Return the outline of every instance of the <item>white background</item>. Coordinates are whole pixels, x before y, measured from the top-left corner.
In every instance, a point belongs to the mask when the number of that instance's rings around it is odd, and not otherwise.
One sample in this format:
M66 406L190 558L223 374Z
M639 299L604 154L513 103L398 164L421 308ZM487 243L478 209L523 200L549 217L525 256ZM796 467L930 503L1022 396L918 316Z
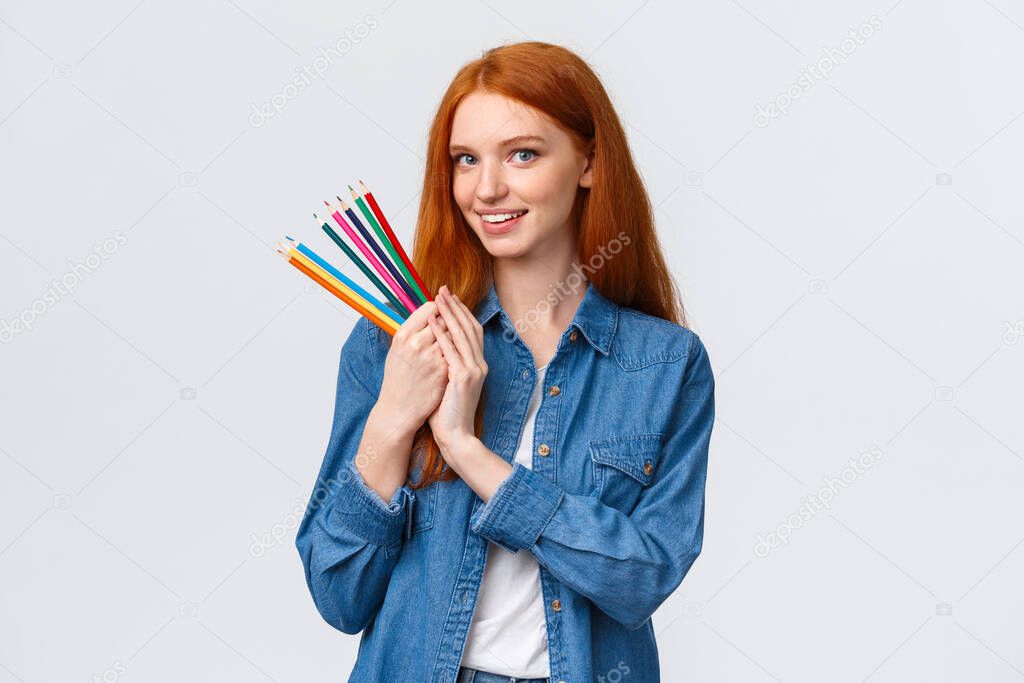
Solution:
M655 206L662 245L717 375L718 416L710 460L704 551L685 581L654 617L665 681L1024 681L1024 564L1023 277L1024 8L1010 1L791 2L461 3L375 3L133 2L0 3L0 321L35 318L0 349L0 681L344 681L359 643L319 620L293 544L295 516L309 495L329 434L339 350L356 317L276 256L272 245L288 232L341 261L309 214L360 177L370 185L408 247L412 241L427 129L444 89L460 66L493 45L530 38L576 49L597 69L617 107ZM753 115L874 15L881 27L801 92L785 113L758 127ZM251 114L359 24L375 24L316 80L258 126ZM824 509L792 521L802 502L873 446L881 455ZM46 304L43 292L118 233L125 239L66 295ZM789 542L758 556L756 539L784 526ZM252 545L276 527L288 529L280 542Z

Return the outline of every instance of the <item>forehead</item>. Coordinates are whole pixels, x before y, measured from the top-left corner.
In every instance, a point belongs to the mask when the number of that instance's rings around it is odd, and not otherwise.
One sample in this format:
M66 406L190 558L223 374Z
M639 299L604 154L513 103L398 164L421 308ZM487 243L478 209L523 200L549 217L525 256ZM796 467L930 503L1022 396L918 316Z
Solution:
M453 118L450 146L481 148L499 146L502 141L516 136L537 135L553 142L560 131L544 113L517 100L498 94L478 91L470 94L459 103Z

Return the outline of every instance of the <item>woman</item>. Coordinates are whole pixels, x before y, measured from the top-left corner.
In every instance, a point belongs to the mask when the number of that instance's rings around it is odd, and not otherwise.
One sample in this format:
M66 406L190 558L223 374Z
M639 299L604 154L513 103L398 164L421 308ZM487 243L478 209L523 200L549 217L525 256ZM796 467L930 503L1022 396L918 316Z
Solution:
M659 666L651 615L681 582L702 548L707 455L714 414L714 381L705 346L688 328L658 244L651 209L616 114L597 77L577 55L558 46L529 42L495 48L460 70L444 96L432 127L413 258L436 300L417 308L392 338L362 317L343 346L333 427L324 463L296 540L316 607L327 622L344 633L363 633L351 681L521 682L658 681Z

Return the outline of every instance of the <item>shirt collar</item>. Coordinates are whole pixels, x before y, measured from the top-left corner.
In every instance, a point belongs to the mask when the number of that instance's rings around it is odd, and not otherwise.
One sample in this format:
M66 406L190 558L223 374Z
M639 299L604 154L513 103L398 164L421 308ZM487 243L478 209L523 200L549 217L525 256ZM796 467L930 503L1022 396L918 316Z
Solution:
M617 327L619 306L603 296L591 282L587 280L585 294L577 309L569 327L575 327L581 332L590 344L604 355L608 355ZM492 277L487 293L476 309L476 316L479 323L484 325L500 311L512 327L510 318L500 305Z

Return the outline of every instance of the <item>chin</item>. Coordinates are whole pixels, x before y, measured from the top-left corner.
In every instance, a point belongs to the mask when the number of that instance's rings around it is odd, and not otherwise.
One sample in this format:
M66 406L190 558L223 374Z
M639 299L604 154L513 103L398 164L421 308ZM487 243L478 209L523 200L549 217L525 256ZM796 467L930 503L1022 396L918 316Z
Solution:
M481 241L485 248L492 257L497 258L517 258L525 256L529 253L532 247L532 242L525 242L520 239L503 239L485 235Z

